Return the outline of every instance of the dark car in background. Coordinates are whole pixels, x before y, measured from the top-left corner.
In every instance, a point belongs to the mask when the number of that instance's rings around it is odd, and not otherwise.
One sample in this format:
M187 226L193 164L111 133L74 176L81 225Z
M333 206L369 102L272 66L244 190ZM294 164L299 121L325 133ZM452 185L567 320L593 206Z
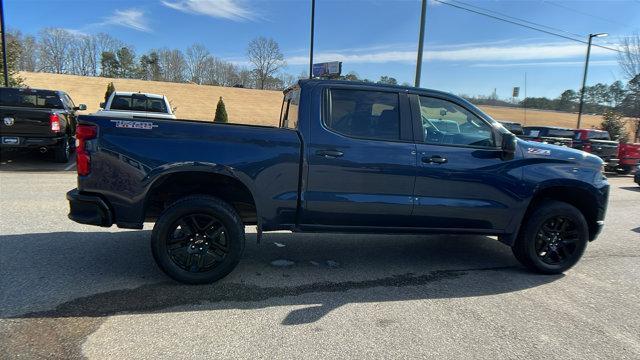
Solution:
M519 137L525 140L538 142L568 147L572 147L573 143L574 132L573 129L559 127L545 126L527 126L523 128L523 135Z
M75 106L69 95L62 91L26 88L0 88L0 144L2 151L22 149L37 149L42 153L52 151L56 162L66 163L69 159L71 150L75 143L74 136L76 129L76 111L86 109L86 105Z
M520 136L524 134L524 132L522 124L515 122L503 121L499 121L501 125L512 133L517 136Z
M576 149L591 153L601 158L605 163L607 170L614 171L618 168L619 162L618 154L619 146L618 141L612 141L610 135L607 131L595 129L574 129L573 147Z

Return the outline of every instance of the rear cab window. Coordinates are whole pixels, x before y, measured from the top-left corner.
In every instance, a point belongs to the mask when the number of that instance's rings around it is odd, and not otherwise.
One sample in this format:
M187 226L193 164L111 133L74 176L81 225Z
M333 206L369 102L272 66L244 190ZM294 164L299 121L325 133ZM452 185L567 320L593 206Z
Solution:
M604 131L589 131L588 136L589 139L598 140L611 140L608 132Z
M286 92L283 101L281 111L280 123L280 127L284 128L297 129L298 127L299 106L300 98L300 87L295 87L290 90Z
M110 108L112 110L139 111L142 112L168 113L166 104L163 98L148 97L142 94L134 94L130 95L115 95L111 103Z
M13 88L0 88L0 105L4 106L23 107L50 109L64 109L64 105L57 92L48 90L38 90L26 88L15 89Z

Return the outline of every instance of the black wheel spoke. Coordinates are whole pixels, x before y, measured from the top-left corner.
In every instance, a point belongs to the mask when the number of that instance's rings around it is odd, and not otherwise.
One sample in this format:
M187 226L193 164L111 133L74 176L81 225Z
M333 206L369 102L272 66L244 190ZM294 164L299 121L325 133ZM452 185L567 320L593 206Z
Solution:
M215 217L210 214L204 213L192 213L181 218L175 222L166 238L166 250L170 256L171 260L179 267L189 272L198 272L209 271L224 261L229 252L228 245L225 238L226 229L222 223Z
M576 249L576 244L579 240L579 231L576 229L575 224L571 219L563 216L556 216L545 221L540 227L538 233L538 240L536 243L536 248L537 254L540 260L550 265L559 265L568 260L571 259Z

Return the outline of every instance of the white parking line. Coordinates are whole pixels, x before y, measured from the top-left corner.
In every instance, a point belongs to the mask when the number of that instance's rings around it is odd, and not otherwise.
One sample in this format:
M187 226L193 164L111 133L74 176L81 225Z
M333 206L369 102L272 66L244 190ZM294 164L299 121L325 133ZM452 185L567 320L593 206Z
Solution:
M75 165L76 167L76 162L74 161L73 163L63 169L66 171L71 170Z

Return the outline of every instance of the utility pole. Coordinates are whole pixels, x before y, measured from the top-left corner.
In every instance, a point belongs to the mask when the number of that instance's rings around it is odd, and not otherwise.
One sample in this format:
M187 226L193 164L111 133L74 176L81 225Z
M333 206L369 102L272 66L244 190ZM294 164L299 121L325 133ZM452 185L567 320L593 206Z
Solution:
M4 7L3 0L0 0L0 22L1 22L0 26L2 46L3 73L4 77L4 85L9 88L8 66L7 62L6 39L5 28L4 11Z
M424 40L426 9L427 0L422 0L421 12L420 25L419 38L417 58L416 70L414 86L419 87L420 85L421 71L423 55Z
M589 34L587 50L582 85L580 93L580 99L579 104L577 125L576 127L578 130L581 126L581 119L583 108L584 97L587 77L591 46L592 44L592 39L595 37L605 37L609 35L606 33L600 33L596 34Z
M313 63L314 41L314 30L315 8L315 0L311 0L311 15L310 42L310 49L309 70L309 79L313 79Z
M526 125L527 117L526 105L527 93L527 74L525 71L524 76L524 98L523 102L524 114L524 121L523 125Z

